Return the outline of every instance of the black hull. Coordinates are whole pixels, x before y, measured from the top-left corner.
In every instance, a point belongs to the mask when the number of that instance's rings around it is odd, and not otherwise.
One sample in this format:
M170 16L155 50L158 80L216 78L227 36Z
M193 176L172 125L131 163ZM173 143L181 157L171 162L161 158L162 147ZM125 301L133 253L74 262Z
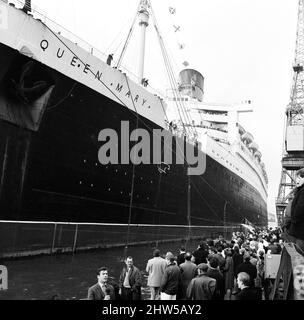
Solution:
M139 165L134 167L134 183L133 198L130 202L132 183L133 165L101 165L98 160L98 150L101 145L98 141L98 133L105 128L111 128L120 133L121 121L130 121L130 132L137 127L151 130L158 128L156 124L136 114L127 108L51 69L36 62L36 66L42 73L52 91L38 128L34 131L26 122L22 123L23 113L17 110L28 107L10 91L8 84L29 59L0 44L1 57L5 56L0 78L1 109L5 114L0 121L0 220L32 221L76 222L122 224L186 225L198 226L240 224L247 219L253 223L262 226L267 224L267 208L259 193L245 181L207 155L206 171L202 176L190 176L190 222L187 212L189 212L187 166L174 164L166 174L159 172L157 165Z

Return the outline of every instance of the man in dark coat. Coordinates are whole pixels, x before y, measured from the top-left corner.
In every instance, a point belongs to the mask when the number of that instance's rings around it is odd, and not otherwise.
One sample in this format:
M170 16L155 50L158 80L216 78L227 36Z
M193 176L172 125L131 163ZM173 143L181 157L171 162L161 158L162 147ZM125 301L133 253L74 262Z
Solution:
M250 277L249 287L254 287L254 281L257 276L257 267L250 263L250 255L249 253L245 253L244 256L244 262L238 266L237 270L237 274L243 272L247 273Z
M185 299L188 286L192 279L196 276L197 270L197 265L191 261L192 254L188 251L185 255L185 262L180 265L181 277L181 282L180 286L181 290L180 294L178 298L181 299Z
M113 54L109 54L107 59L107 63L110 67L111 65L111 63L113 59Z
M212 300L224 300L225 290L224 275L220 272L219 267L218 259L214 256L211 256L208 263L209 267L207 271L207 275L211 278L215 279L216 281L216 287Z
M204 242L203 241L193 253L194 261L195 264L198 265L202 263L207 263L207 258L209 253L208 251L207 244Z
M223 249L221 245L217 246L217 254L216 252L215 256L218 260L219 264L219 268L222 273L224 272L224 268L225 268L226 261L223 255L222 254Z
M183 263L185 262L185 255L186 253L184 245L183 247L182 245L179 251L179 254L177 256L177 264L178 266Z
M216 280L213 278L211 278L207 275L208 265L204 263L198 265L198 275L196 278L192 279L188 287L186 296L188 300L211 300L214 294L216 286Z
M234 249L234 252L232 257L234 264L234 275L236 279L237 275L237 269L239 265L243 262L243 257L240 253L239 251L239 247L237 245Z
M160 290L161 292L161 300L176 300L176 296L178 292L180 281L180 270L175 261L173 254L169 251L166 255L167 267L164 274L162 278Z
M139 300L141 299L141 295L142 277L140 272L138 268L133 265L133 258L129 256L129 257L126 258L125 262L126 266L123 268L119 278L119 285L120 289L119 292L121 295L121 299L124 300Z
M257 288L250 287L250 275L244 272L240 272L237 277L237 283L240 290L240 292L235 295L235 300L261 300L261 296L257 290L255 289Z
M108 283L108 270L106 267L102 267L97 270L97 275L98 283L88 289L88 295L87 299L90 300L115 300L115 298L114 287Z

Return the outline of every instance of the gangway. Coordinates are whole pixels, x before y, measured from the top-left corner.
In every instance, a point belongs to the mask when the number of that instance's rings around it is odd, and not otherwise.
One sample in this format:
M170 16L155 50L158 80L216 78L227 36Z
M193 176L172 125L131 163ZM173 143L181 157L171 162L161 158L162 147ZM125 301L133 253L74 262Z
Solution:
M285 243L282 252L280 259L279 257L273 258L273 257L278 255L272 255L272 260L266 258L265 264L265 268L268 260L268 277L270 275L272 277L276 269L277 269L274 285L271 292L270 296L270 300L304 300L304 256L299 253L296 249L294 243ZM265 276L266 279L266 273Z

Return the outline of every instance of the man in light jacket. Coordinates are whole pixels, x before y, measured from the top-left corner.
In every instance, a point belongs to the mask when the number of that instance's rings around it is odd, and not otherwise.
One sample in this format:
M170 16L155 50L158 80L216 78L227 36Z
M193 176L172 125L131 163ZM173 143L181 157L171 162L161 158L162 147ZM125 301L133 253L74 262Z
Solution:
M161 257L160 255L160 251L156 248L153 253L153 258L149 260L148 261L146 268L146 272L148 273L148 281L147 285L150 287L151 295L151 300L159 300L160 294L160 287L162 278L164 273L167 266L166 260Z

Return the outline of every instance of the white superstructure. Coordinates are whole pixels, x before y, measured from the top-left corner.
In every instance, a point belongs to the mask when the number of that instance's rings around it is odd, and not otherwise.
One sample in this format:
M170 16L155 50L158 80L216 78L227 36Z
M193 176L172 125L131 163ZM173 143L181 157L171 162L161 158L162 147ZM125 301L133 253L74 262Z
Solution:
M260 193L265 203L267 200L267 186L268 182L264 164L261 160L261 153L258 149L258 145L254 141L253 136L236 122L234 107L221 104L210 104L198 101L194 98L187 96L182 96L180 99L187 110L191 121L190 125L194 127L198 135L198 141L200 141L204 152L220 164L239 176L246 181ZM176 98L167 98L167 114L176 131L182 131L182 124L179 118L176 105Z

